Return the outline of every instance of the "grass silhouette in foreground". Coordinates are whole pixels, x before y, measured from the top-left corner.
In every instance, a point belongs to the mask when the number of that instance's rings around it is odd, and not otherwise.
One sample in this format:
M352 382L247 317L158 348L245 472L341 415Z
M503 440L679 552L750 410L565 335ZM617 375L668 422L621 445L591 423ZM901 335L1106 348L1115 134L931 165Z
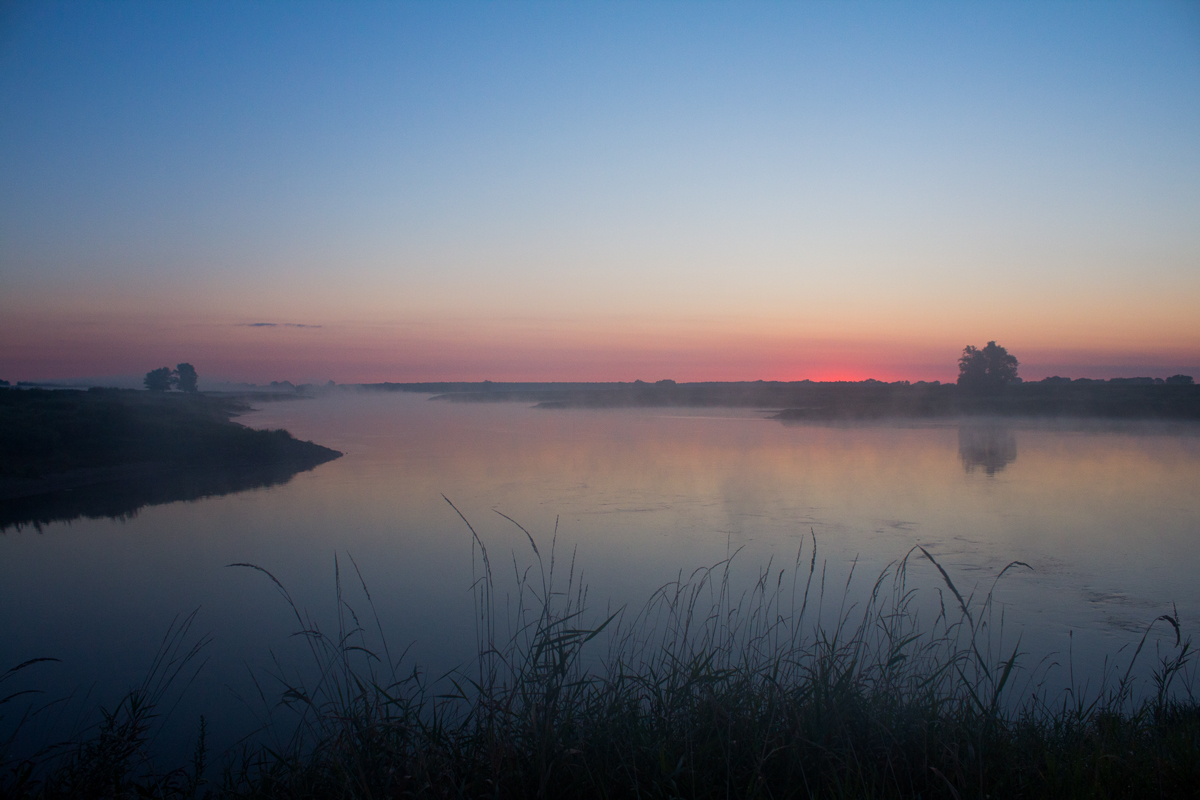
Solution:
M212 757L206 749L202 719L193 759L172 770L155 769L148 757L149 732L171 680L186 674L200 649L186 645L191 617L170 632L149 679L87 734L21 761L0 742L0 792L8 797L449 798L616 797L779 798L1190 797L1200 793L1200 723L1189 639L1182 638L1177 614L1155 619L1123 670L1108 668L1103 685L1048 698L1042 688L1045 664L1024 665L1019 641L1007 642L992 597L964 596L934 557L919 547L881 573L864 603L848 606L845 592L830 624L824 569L817 561L815 537L785 570L768 565L750 590L734 597L728 560L661 587L640 612L587 617L586 594L572 558L564 579L551 547L548 565L529 531L533 567L517 574L515 609L505 615L486 547L475 531L477 660L435 681L389 650L362 575L355 569L368 615L358 614L335 567L338 630L322 631L265 568L239 563L273 581L292 611L313 663L283 666L259 683L268 720L257 743ZM938 571L944 603L935 619L923 624L907 577L912 564L927 559ZM1146 684L1132 676L1153 628L1167 634L1170 642Z

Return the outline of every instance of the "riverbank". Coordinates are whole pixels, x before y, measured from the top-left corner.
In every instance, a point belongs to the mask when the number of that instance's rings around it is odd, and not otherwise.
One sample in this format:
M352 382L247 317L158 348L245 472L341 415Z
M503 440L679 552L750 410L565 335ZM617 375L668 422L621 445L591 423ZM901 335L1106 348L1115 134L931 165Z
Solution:
M202 497L284 482L294 474L341 456L341 452L294 438L286 430L252 430L232 420L250 408L242 398L108 389L52 390L0 390L0 528L23 523L37 524L80 516L121 516L147 504Z
M775 410L780 420L843 420L897 418L946 418L972 416L1068 417L1101 419L1200 420L1200 386L1139 379L1105 381L1052 379L1011 385L992 392L971 391L955 384L865 381L856 382L770 381L677 383L673 381L618 383L473 383L372 384L360 387L365 390L429 393L437 401L475 403L522 402L549 409L643 407L748 407Z

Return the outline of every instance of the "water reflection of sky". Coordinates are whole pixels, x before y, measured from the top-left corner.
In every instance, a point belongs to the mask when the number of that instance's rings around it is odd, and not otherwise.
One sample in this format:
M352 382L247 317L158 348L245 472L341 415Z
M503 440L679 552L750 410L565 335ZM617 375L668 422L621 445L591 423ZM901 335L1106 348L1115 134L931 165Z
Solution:
M267 405L242 420L257 427L282 427L347 454L278 486L197 501L147 507L127 521L80 520L0 535L0 665L42 655L62 657L61 680L129 685L139 677L173 616L201 605L200 627L214 634L210 663L197 686L194 706L216 703L244 681L245 666L263 666L272 647L286 655L291 624L273 588L262 577L224 565L249 561L269 568L317 617L332 610L334 553L353 555L368 583L390 640L413 646L418 660L446 666L468 656L474 628L470 612L471 544L469 533L441 496L449 497L477 529L498 564L529 560L525 536L495 510L518 520L546 547L557 522L559 558L574 554L595 605L641 603L656 586L739 548L738 575L748 579L770 560L789 564L811 529L838 582L856 555L864 578L921 543L939 557L961 587L987 587L1002 565L1019 558L1037 570L1007 574L997 590L1010 626L1025 631L1025 649L1063 649L1067 630L1075 628L1075 661L1114 650L1175 602L1187 626L1200 611L1198 536L1200 532L1200 436L1195 428L1117 427L1022 423L836 426L782 425L750 410L536 410L513 404L468 405L431 402L420 396L367 394ZM926 564L910 570L911 580L935 590L938 576Z

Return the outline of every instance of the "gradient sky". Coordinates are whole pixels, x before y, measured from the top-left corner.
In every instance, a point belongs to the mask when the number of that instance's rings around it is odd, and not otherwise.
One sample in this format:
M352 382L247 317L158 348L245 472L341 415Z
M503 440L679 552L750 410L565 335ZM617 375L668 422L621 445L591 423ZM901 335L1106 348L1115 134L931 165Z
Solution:
M415 3L6 3L0 12L0 377L18 381L140 373L189 360L205 378L309 381L528 380L954 379L960 348L996 339L1021 359L1023 377L1200 374L1200 6L1194 3Z

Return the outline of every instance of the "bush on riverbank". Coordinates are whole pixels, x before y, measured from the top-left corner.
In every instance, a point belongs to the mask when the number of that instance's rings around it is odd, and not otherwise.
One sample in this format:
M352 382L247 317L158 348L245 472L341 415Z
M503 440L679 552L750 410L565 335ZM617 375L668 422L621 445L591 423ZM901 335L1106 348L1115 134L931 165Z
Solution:
M145 757L155 707L173 676L184 671L198 650L185 648L186 623L170 635L152 676L87 736L21 763L7 756L0 791L16 797L637 797L998 797L1190 797L1200 792L1200 716L1189 640L1181 636L1177 615L1160 617L1151 625L1174 645L1158 657L1150 684L1139 687L1132 676L1135 661L1152 657L1145 637L1123 671L1110 671L1103 687L1048 699L1040 686L1044 668L1024 664L1020 643L1006 640L989 591L982 601L963 595L941 568L943 606L932 621L922 620L906 576L913 559L934 559L919 548L879 576L867 601L829 613L824 573L813 551L782 570L768 565L749 592L733 596L728 562L664 586L638 614L585 619L585 597L572 560L565 581L551 551L546 565L531 535L537 567L519 580L516 611L502 615L490 559L476 536L478 660L438 683L389 652L376 622L352 609L337 578L339 629L323 633L277 583L314 658L305 680L280 667L278 705L264 697L277 719L258 744L210 759L201 734L193 761L171 772L155 771Z

